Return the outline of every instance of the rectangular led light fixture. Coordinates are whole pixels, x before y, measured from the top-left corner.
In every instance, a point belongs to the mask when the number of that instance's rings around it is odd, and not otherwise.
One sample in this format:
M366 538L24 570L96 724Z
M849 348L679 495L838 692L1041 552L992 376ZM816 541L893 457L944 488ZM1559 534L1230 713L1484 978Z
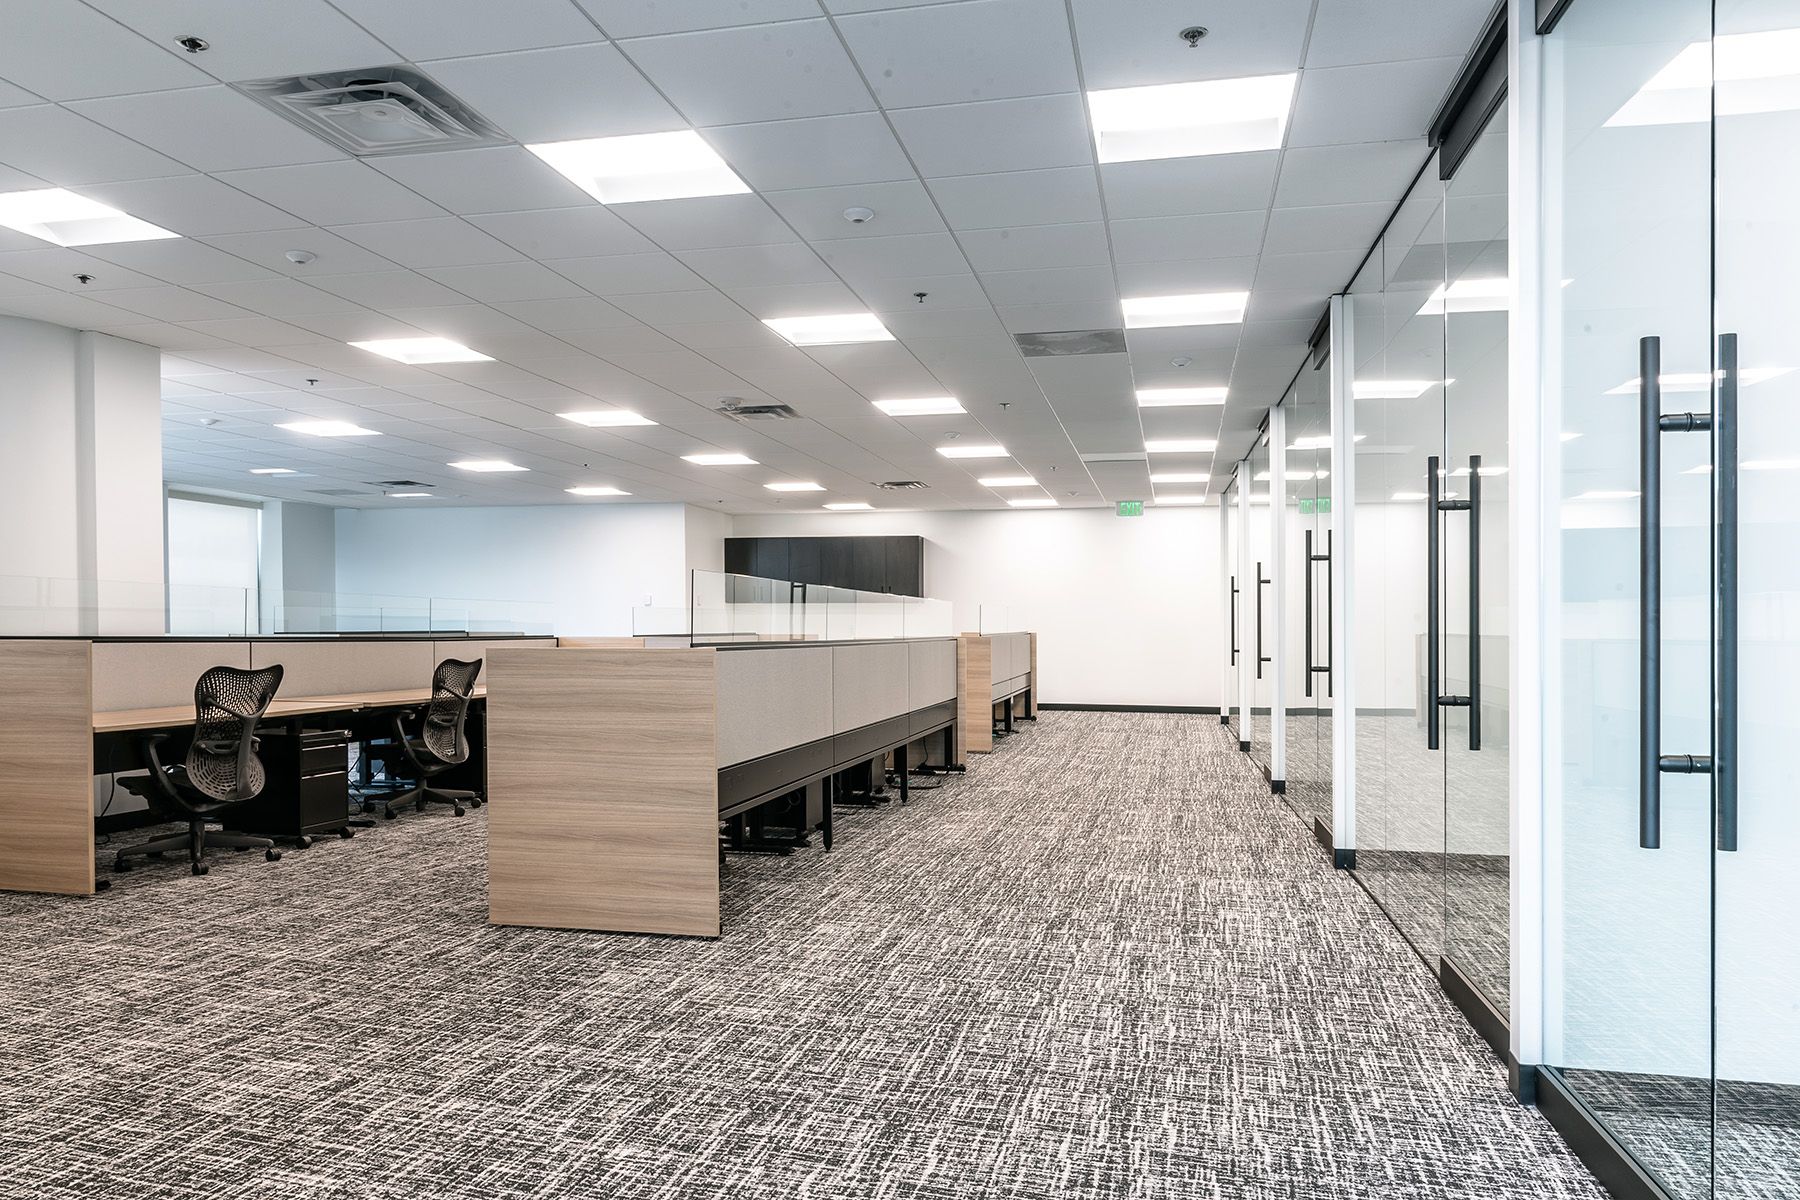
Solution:
M1425 380L1402 380L1360 379L1353 382L1353 397L1358 400L1385 400L1416 399L1437 382Z
M695 465L710 466L728 466L757 465L757 461L739 453L698 453L682 456L682 460Z
M591 428L653 426L658 423L633 412L620 409L564 412L557 415L562 419Z
M1035 486L1037 482L1031 475L1018 475L1014 476L994 476L978 478L978 483L985 487L997 489L1003 488Z
M66 247L178 238L177 234L61 188L46 188L0 194L0 225L57 245Z
M1008 500L1009 506L1016 508L1038 508L1057 507L1057 502L1053 497L1045 496L1038 496L1034 497L1021 497Z
M522 472L530 470L505 460L492 459L494 460L464 460L452 462L447 465L453 468L476 473L495 473Z
M1004 446L997 444L978 444L973 443L962 445L954 444L938 447L937 451L941 456L952 459L979 459L1008 457L1008 453Z
M1298 437L1289 445L1288 449L1294 451L1317 450L1329 450L1331 446L1331 437L1328 433L1324 435L1310 435ZM1360 442L1366 439L1366 435L1353 435L1353 442Z
M1202 494L1194 494L1190 495L1173 495L1156 497L1153 502L1155 506L1186 506L1201 505L1206 502L1206 496Z
M1152 473L1149 477L1152 484L1184 484L1207 483L1210 479L1210 474L1201 472L1175 472L1171 473Z
M1141 388L1135 392L1139 407L1163 407L1213 405L1225 404L1229 388L1221 386L1200 386L1194 387Z
M1424 316L1451 313L1498 312L1508 311L1510 280L1506 277L1461 279L1447 285L1440 284L1431 294L1415 315Z
M1223 292L1124 298L1121 303L1125 327L1129 329L1175 327L1242 323L1248 299L1248 292Z
M1624 490L1590 490L1571 497L1571 501L1619 501L1637 498L1641 495L1638 491Z
M248 472L255 475L264 475L268 476L294 474L295 470L287 468L251 468Z
M841 345L895 340L892 335L872 312L763 319L763 323L794 346Z
M1714 379L1723 379L1723 371L1709 375L1705 372L1663 373L1658 376L1662 391L1666 394L1705 393L1710 392ZM1791 373L1794 368L1739 368L1738 381L1740 387L1752 386ZM1637 395L1641 380L1635 377L1607 390L1606 395Z
M1149 453L1211 453L1216 450L1217 442L1213 439L1152 439L1145 442L1145 450Z
M350 345L405 364L416 365L493 361L491 357L443 337L421 337L385 339L351 342Z
M843 512L862 511L873 511L873 506L866 502L836 502L823 505L824 510Z
M697 132L679 131L532 144L524 147L605 205L747 193L751 190Z
M378 435L378 431L367 429L350 422L334 420L305 420L278 424L277 428L292 432L319 437L354 437Z
M410 491L406 492L391 492L385 493L387 498L433 498L433 494L429 492L415 491Z
M619 497L631 494L615 487L605 486L577 486L564 489L566 493L578 496L589 497Z
M961 414L966 411L955 397L945 396L881 400L871 401L874 406L888 415L896 417Z
M1398 491L1393 493L1390 499L1397 502L1409 502L1422 501L1428 499L1427 494L1422 492L1404 491Z
M816 492L826 490L823 486L815 482L805 481L783 481L765 484L765 489L780 492Z
M1714 118L1800 110L1800 70L1794 65L1800 57L1800 30L1792 28L1722 35L1688 44L1655 74L1604 124L1610 127L1702 123Z
M1107 163L1273 150L1282 147L1298 75L1283 74L1089 91L1088 101L1100 162Z

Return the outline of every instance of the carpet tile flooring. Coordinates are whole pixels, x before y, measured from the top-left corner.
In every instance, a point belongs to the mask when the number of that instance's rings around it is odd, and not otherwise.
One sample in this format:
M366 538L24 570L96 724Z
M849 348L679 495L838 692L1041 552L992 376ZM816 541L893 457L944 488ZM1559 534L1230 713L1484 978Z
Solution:
M1543 1119L1511 1100L1500 1068L1363 891L1325 863L1306 828L1267 788L1215 717L1050 712L908 807L842 810L836 850L729 859L724 876L724 937L707 941L489 927L485 921L484 813L427 812L268 862L226 851L206 878L171 860L121 876L112 892L79 900L0 894L0 1196L10 1200L415 1200L779 1198L1170 1200L1598 1200L1604 1194Z

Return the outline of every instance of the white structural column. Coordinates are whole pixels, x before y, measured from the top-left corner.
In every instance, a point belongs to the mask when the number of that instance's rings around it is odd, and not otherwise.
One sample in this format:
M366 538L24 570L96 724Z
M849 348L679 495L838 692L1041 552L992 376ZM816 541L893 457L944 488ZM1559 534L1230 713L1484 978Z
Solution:
M1354 352L1349 297L1339 294L1331 298L1329 312L1330 339L1329 384L1330 394L1332 503L1327 544L1331 547L1328 570L1333 603L1330 610L1330 677L1333 686L1332 723L1333 837L1334 859L1355 852L1356 685L1354 615L1354 517L1356 489L1354 444L1353 361Z
M1560 393L1540 386L1552 364L1543 319L1546 196L1543 170L1544 102L1542 87L1542 47L1528 6L1511 5L1508 36L1509 120L1509 411L1511 485L1509 489L1509 610L1510 862L1510 1068L1515 1092L1528 1101L1535 1092L1532 1067L1545 1061L1547 933L1546 877L1547 851L1546 797L1561 794L1553 755L1545 753L1553 669L1550 655L1556 610L1552 598L1561 594L1557 531L1546 527L1546 514L1556 512L1547 490L1558 485L1562 423L1545 420L1546 398Z
M1250 536L1251 504L1248 459L1238 464L1238 485L1235 491L1239 525L1237 573L1239 588L1237 626L1239 651L1236 682L1240 717L1239 734L1240 749L1247 751L1253 742L1254 711L1253 660L1257 654L1254 632L1254 590L1257 586ZM1245 619L1252 621L1252 627L1246 630Z
M1271 563L1272 619L1274 633L1270 771L1271 785L1285 787L1286 773L1287 685L1288 642L1286 573L1288 568L1286 551L1288 518L1286 469L1287 449L1286 428L1288 408L1284 403L1271 410L1269 422L1270 468L1269 519L1271 523Z
M0 526L0 634L127 634L164 632L165 620L160 390L160 354L155 348L105 335L0 315L0 466L16 508Z

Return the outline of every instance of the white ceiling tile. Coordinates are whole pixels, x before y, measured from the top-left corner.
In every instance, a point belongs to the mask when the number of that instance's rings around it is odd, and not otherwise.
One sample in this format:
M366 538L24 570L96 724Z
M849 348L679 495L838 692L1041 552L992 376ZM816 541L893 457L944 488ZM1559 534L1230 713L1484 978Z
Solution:
M623 311L604 301L590 296L567 298L502 302L494 305L505 313L538 329L554 333L630 328L650 333Z
M1321 0L1316 16L1305 63L1310 68L1389 62L1397 60L1465 55L1477 39L1494 7L1490 0L1386 0L1377 6L1346 0Z
M1118 329L1122 319L1117 303L1088 302L1011 306L997 306L995 310L1008 330L1014 333L1063 331L1093 329Z
M703 288L706 283L672 255L658 251L646 253L543 260L545 264L596 295L605 297L645 293L689 291Z
M140 35L81 4L22 3L7 7L5 37L0 40L0 76L47 99L64 100L194 86L211 80L194 66L163 54L148 53Z
M340 313L296 314L286 317L287 324L318 334L335 342L348 343L354 341L425 336L426 332L383 313L371 311Z
M795 241L795 234L760 197L753 195L732 195L616 205L610 209L658 245L670 251L787 242Z
M712 285L721 289L829 282L836 282L836 277L812 249L800 242L677 252L676 257Z
M197 320L247 316L253 314L233 304L184 288L165 286L160 287L125 289L105 293L105 301L117 307L163 321L183 322Z
M822 258L852 287L860 287L865 282L884 279L911 279L923 276L960 274L968 271L968 263L949 234L923 234L915 235L839 240L815 246Z
M1116 271L1122 295L1135 296L1186 294L1225 291L1249 291L1254 280L1258 259L1254 254L1237 257L1214 259L1160 259L1142 263L1119 263Z
M1276 291L1271 288L1260 288L1252 292L1246 315L1247 322L1317 321L1320 315L1326 311L1328 293L1310 289L1299 292ZM1329 285L1334 291L1339 285Z
M702 321L691 324L672 324L661 327L670 338L689 348L699 350L728 347L785 346L785 340L761 322L740 311L739 315L731 319Z
M539 332L523 322L495 309L474 303L460 305L394 309L391 315L430 333L460 341L477 349L476 342L491 336L521 336ZM356 350L361 359L368 360L371 356Z
M1114 0L1072 0L1079 52L1088 89L1101 89L1290 72L1299 68L1314 0L1261 0L1216 11L1217 20L1185 0L1139 0L1123 5ZM1176 33L1196 22L1209 27L1209 36L1192 49Z
M68 108L193 168L207 172L342 159L344 153L229 87L213 86L74 102Z
M857 311L860 306L857 296L841 283L833 280L826 282L801 283L755 287L728 287L723 289L730 298L759 319Z
M224 80L243 80L389 63L395 53L322 0L283 0L277 7L251 6L225 0L91 0L92 5L141 33L165 53ZM189 55L176 45L176 38L201 33L212 45L203 55Z
M980 320L989 303L976 277L964 270L954 274L936 275L912 275L890 278L860 276L853 287L871 312L886 314L901 312L937 312L951 310L964 314L975 314L971 320ZM924 301L919 299L918 292L926 293Z
M0 108L33 105L42 103L45 98L0 79Z
M1374 202L1397 203L1429 154L1429 148L1423 139L1290 149L1284 153L1274 203L1288 207L1341 203Z
M504 263L422 269L422 274L458 291L470 298L484 303L571 298L583 295L582 290L564 277L535 262L508 262Z
M191 174L164 178L88 185L81 190L83 194L162 227L188 237L293 228L307 224L301 219L205 175Z
M6 164L57 186L74 187L90 183L172 176L190 173L180 162L158 153L63 107L45 105L0 109L0 154Z
M308 282L321 289L370 307L425 306L462 303L466 297L436 281L411 271L389 270L381 271L308 276Z
M658 327L690 323L730 322L746 315L740 306L716 290L706 289L698 291L636 294L613 297L612 303L642 321ZM671 336L681 341L680 333L671 330Z
M491 121L522 142L540 142L669 131L685 127L685 123L613 46L604 43L574 46L426 62L421 64L432 76Z
M1256 254L1260 249L1267 213L1261 210L1247 212L1173 217L1116 220L1111 223L1115 257L1119 263L1153 262L1179 255L1185 258L1211 258L1236 257Z
M886 311L879 310L884 326L911 349L918 339L959 338L974 334L990 334L1006 338L1008 345L998 347L998 352L1009 352L1010 337L991 308L936 308L927 305Z
M405 266L417 268L515 261L521 257L518 252L466 222L455 217L336 226L332 232Z
M275 273L255 263L197 240L183 238L89 247L95 257L153 276L166 282L184 285L275 277Z
M321 335L294 325L267 317L252 316L215 320L187 321L184 325L198 332L223 338L245 346L275 347L305 344L320 341Z
M614 38L629 38L818 17L820 11L815 0L644 0L575 0Z
M929 179L926 183L953 229L1009 228L1026 225L1075 223L1099 220L1103 216L1098 185L1091 165L1043 170L971 175Z
M974 0L964 3L906 8L844 16L836 23L883 106L889 109L1076 92L1079 86L1064 0Z
M761 192L872 182L912 179L914 171L880 113L861 112L836 116L711 127L701 133L747 184Z
M502 5L486 0L333 0L334 5L405 57L415 61L531 49L605 40L590 20L566 0L508 0Z
M1278 150L1252 153L1103 164L1101 170L1108 215L1114 219L1242 211L1268 208L1282 156Z
M218 235L202 239L207 245L251 261L274 272L298 276L393 270L394 263L324 230L308 227L303 229ZM295 264L287 259L288 251L306 251L315 256L311 263Z
M1365 203L1296 208L1276 208L1271 212L1264 244L1264 254L1282 254L1345 250L1365 251L1373 242L1392 210L1392 205L1381 203Z
M572 208L477 215L468 218L469 222L529 257L540 259L624 254L654 249L652 244L613 212L597 203Z
M1261 257L1254 290L1287 291L1311 290L1318 296L1328 296L1347 287L1353 273L1367 252L1365 248L1310 253L1276 254L1266 253Z
M1117 313L1118 297L1110 266L1100 267L1076 267L1030 270L983 272L981 278L996 307L1002 309L1019 306L1103 302Z
M317 224L324 225L443 216L445 211L364 162L347 160L224 172L219 177L222 181Z
M971 230L959 233L958 239L970 263L979 271L985 272L1064 267L1111 267L1111 255L1105 225L1097 222Z
M1290 148L1423 138L1431 116L1459 67L1461 58L1437 58L1372 65L1308 70L1302 76L1287 139Z
M901 110L892 114L893 124L922 174L927 177L968 175L1092 164L1093 154L1082 98L1075 94Z
M508 212L576 207L592 203L589 195L530 152L514 145L438 153L384 156L369 160L370 165L440 206L456 214Z
M292 279L263 279L246 281L197 284L194 290L262 315L276 317L312 313L355 312L361 305Z
M917 180L765 193L765 198L804 239L814 241L848 238L942 232L945 228L930 195ZM851 207L867 208L876 215L862 224L851 223L843 214Z
M621 43L625 52L693 125L723 125L868 111L876 106L827 20L812 20L642 38Z
M88 251L107 247L72 248L52 246L34 239L29 248L0 254L0 271L10 277L53 288L61 292L98 292L119 288L137 288L154 287L163 282L157 275L124 269ZM36 295L37 288L11 288L13 295ZM91 283L84 285L74 278L78 274L88 274L94 277Z

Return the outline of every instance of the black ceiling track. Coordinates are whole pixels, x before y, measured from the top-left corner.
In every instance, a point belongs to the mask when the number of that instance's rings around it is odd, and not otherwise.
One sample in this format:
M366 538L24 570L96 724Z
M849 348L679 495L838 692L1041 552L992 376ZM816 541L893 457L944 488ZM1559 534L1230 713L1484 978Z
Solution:
M1507 95L1507 58L1506 51L1507 17L1505 0L1499 0L1489 17L1478 40L1471 49L1429 127L1429 142L1438 152L1438 174L1441 181L1450 179Z

